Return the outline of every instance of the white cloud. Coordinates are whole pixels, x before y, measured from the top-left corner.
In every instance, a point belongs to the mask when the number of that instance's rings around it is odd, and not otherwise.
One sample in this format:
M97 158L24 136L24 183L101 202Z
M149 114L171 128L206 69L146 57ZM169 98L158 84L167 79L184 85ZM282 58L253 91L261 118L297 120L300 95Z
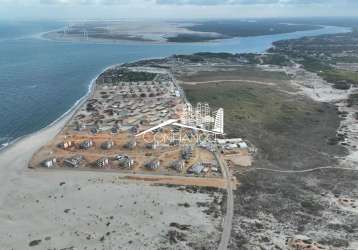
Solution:
M0 19L9 18L53 18L85 19L90 18L118 19L125 18L158 18L162 19L179 18L233 18L250 17L309 16L358 16L358 0L0 0Z

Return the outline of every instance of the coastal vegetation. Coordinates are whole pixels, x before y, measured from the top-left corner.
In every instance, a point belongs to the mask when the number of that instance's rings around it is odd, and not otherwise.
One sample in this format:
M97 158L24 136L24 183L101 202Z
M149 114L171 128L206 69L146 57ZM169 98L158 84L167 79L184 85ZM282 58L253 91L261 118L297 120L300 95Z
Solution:
M286 168L295 168L305 164L314 165L328 164L332 159L322 155L312 154L315 151L325 151L331 153L332 155L345 153L342 148L328 146L326 138L335 137L335 131L339 125L339 121L336 110L332 105L316 103L304 98L290 96L270 86L266 86L250 83L243 82L237 83L228 82L220 83L201 84L195 85L182 85L185 91L189 100L193 102L208 101L210 105L217 106L221 105L225 111L225 131L229 137L244 137L256 145L259 148L262 158L273 162L277 167Z
M147 81L151 81L155 79L156 74L154 73L142 71L132 71L128 69L123 67L124 68L114 69L110 69L102 73L98 79L97 78L97 83L101 84L107 81L113 82L128 82Z
M324 35L316 37L295 39L291 40L275 42L275 46L269 50L270 52L289 57L293 61L302 65L306 70L317 73L321 77L328 82L334 84L334 86L339 89L349 89L351 85L358 86L358 72L354 64L358 62L358 50L356 44L358 40L358 32L357 28L353 28L353 32L335 35ZM326 46L322 46L323 43Z
M280 20L276 19L254 19L252 20L230 20L210 21L206 21L198 22L191 26L187 26L187 28L193 31L202 32L213 32L221 34L228 37L242 37L253 36L268 35L285 33L299 31L319 29L321 27L314 25L310 25L306 24L302 25L298 24L295 25L284 23Z

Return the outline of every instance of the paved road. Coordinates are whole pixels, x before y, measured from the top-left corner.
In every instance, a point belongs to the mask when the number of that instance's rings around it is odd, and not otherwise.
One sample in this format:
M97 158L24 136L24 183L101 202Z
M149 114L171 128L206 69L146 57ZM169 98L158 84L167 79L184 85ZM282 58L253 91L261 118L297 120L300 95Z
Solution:
M233 216L234 210L234 199L232 187L232 177L230 172L226 164L223 160L218 152L215 152L215 156L222 170L222 172L225 179L226 177L227 183L227 203L226 214L224 219L223 230L220 243L218 249L221 250L226 250L228 247L231 235L232 223Z

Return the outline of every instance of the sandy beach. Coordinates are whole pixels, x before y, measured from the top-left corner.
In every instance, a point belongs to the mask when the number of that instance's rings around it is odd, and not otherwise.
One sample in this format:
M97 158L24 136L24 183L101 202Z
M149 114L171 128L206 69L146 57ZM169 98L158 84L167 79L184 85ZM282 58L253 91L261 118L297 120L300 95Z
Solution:
M176 228L169 224L173 222L189 226L190 233L185 236L186 241L194 242L198 246L215 246L220 238L221 217L214 218L206 213L206 206L198 206L197 202L212 204L213 200L222 198L222 194L218 192L204 193L191 193L171 187L150 185L149 182L124 180L114 173L105 173L81 171L37 171L27 168L29 161L34 153L58 134L91 93L90 91L81 101L62 117L49 126L33 134L24 137L0 151L0 180L2 184L2 190L0 194L0 235L1 249L50 249L84 249L88 247L100 249L157 249L163 247L167 249L186 249L179 246L181 242L171 245L168 234Z

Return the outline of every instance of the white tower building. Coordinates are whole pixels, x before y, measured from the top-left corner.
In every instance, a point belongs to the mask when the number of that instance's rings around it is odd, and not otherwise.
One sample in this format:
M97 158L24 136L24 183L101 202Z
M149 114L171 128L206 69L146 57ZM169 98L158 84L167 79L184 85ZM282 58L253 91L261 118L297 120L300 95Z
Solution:
M224 134L224 110L223 108L219 108L215 113L214 111L214 126L213 131Z

